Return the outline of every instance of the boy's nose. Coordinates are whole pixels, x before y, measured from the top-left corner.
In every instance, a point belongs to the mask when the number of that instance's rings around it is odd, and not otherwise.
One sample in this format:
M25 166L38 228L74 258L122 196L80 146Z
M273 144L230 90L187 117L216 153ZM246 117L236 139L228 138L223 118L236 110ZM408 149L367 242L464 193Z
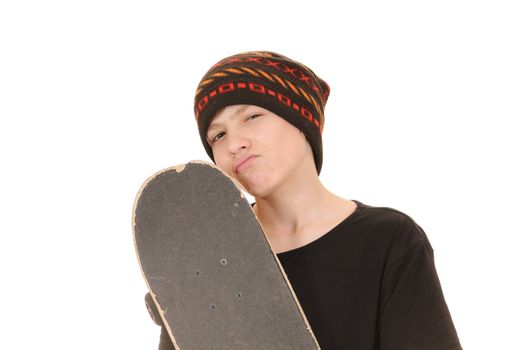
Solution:
M235 133L231 132L227 137L228 145L229 152L233 155L234 155L238 154L241 150L249 148L251 146L251 142L248 137L244 135L239 133Z

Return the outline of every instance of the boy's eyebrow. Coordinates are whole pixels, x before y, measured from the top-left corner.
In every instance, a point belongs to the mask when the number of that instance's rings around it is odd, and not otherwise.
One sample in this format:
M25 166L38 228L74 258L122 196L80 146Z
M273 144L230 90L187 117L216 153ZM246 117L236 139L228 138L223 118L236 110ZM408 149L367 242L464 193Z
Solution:
M238 115L243 113L246 110L252 106L250 105L241 105L231 114L227 117L230 118L231 118ZM211 128L218 127L219 125L219 124L214 122L214 119L209 126L208 129L209 131Z

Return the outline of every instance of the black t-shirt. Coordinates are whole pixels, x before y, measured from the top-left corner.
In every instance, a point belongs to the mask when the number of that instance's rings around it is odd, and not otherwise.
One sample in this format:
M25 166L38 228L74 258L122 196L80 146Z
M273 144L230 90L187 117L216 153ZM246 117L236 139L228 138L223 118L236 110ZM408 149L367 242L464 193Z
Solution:
M351 349L356 350L409 350L462 349L444 298L434 264L433 250L424 232L410 217L394 209L373 207L357 202L358 207L351 215L325 235L302 247L278 254L280 260L317 339L322 350Z

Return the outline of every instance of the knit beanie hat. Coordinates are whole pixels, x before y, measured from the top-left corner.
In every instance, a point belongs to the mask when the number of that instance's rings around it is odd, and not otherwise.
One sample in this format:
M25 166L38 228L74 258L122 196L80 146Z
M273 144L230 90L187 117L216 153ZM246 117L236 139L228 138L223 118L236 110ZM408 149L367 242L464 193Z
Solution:
M328 84L321 79L310 69L302 64L277 53L265 51L256 51L237 54L226 58L218 62L204 75L197 88L194 104L194 112L202 142L209 156L213 159L213 153L206 137L208 127L212 119L221 108L231 105L246 104L258 106L266 109L283 118L303 132L313 151L316 168L319 174L322 166L322 140L321 136L324 124L324 108L330 92Z

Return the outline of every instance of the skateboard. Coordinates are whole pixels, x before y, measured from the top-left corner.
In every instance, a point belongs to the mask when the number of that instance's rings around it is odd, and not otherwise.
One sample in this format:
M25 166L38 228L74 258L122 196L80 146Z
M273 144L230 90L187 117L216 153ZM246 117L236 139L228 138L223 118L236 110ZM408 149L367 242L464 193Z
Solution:
M218 168L211 164L203 162L191 162L160 171L146 180L137 194L133 211L133 229L136 252L144 278L165 326L176 349L186 350L199 349L264 349L268 350L295 349L301 350L320 349L294 293L276 256L273 252L248 202L233 181Z

